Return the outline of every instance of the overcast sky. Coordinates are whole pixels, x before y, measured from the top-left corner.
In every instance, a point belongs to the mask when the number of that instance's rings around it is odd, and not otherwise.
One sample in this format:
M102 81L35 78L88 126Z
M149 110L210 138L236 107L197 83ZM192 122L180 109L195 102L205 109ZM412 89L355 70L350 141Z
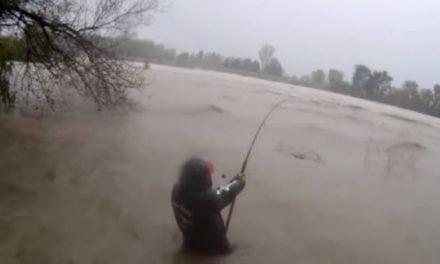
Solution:
M253 0L174 0L173 4L164 12L156 15L152 25L139 32L138 37L155 40L180 51L215 51L227 56L251 57L256 59L259 48L268 42L276 48L275 56L279 58L287 73L299 76L309 73L313 70L334 68L342 70L346 74L346 79L350 79L355 64L362 63L375 70L387 70L395 79L394 84L398 86L406 79L416 80L422 87L432 88L433 84L440 82L440 0Z

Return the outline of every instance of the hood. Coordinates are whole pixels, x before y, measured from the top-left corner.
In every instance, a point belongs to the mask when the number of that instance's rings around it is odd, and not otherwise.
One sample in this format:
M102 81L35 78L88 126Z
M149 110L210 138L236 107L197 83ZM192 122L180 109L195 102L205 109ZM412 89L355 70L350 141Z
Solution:
M212 180L210 172L208 167L206 161L200 158L193 157L185 162L182 167L179 178L179 186L184 190L195 192L200 192L212 187Z

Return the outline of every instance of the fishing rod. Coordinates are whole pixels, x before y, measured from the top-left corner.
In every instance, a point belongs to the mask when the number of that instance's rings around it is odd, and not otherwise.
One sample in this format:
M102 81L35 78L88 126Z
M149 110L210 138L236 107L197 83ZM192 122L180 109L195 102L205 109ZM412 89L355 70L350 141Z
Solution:
M260 132L265 124L265 123L271 115L280 105L288 100L289 99L284 99L282 100L277 102L268 112L260 124L254 136L250 146L248 150L244 160L242 164L241 170L239 175L243 175L246 169L249 158ZM229 210L227 219L225 227L225 233L227 233L234 208L236 199L234 198L232 202Z

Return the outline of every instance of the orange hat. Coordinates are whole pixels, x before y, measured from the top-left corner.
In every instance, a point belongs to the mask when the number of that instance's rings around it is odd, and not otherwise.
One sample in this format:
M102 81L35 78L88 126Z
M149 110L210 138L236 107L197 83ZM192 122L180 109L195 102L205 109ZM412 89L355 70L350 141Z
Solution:
M205 162L209 172L211 175L214 171L214 163L210 160L206 160Z

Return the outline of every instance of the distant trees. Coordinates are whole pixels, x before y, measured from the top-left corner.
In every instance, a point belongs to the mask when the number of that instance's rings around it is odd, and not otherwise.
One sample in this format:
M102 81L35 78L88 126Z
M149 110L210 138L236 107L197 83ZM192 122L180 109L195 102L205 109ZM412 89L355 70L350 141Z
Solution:
M318 84L324 84L325 80L326 80L326 76L323 70L319 69L320 70L313 71L311 76L312 78L312 82L314 82Z
M274 57L275 52L275 48L272 45L266 44L260 50L258 54L260 59L262 72L268 75L276 77L281 77L283 74L283 68L278 58Z
M391 85L393 78L389 75L387 71L376 71L372 72L369 68L364 65L356 65L352 80L352 94L356 96L365 97L363 98L373 99L377 100L388 94L391 90Z
M12 72L12 63L8 63L8 60L1 58L1 57L5 57L9 54L0 54L0 105L3 109L0 108L1 110L13 108L14 107L15 99L15 94L11 91L10 86L9 80L11 76ZM1 44L0 43L0 48L3 48Z
M435 84L433 88L434 92L433 105L433 109L438 115L440 118L440 84Z
M344 78L344 74L340 71L334 69L330 69L328 73L329 88L334 91L337 91L340 86L342 83Z
M213 52L209 52L205 54L203 64L206 68L213 69L220 69L223 65L223 58L220 54Z
M226 58L224 63L224 67L227 68L238 70L240 70L242 66L242 60L239 58Z
M272 59L275 52L275 48L272 45L266 44L260 50L258 54L260 59L262 69L265 69L268 65L271 60Z
M410 109L416 111L421 112L440 117L440 85L434 85L433 89L428 89L424 88L420 89L416 81L408 80L403 83L401 88L397 88L391 87L390 92L381 98L384 98L383 102L398 106L403 108Z
M16 38L9 36L0 36L0 110L7 110L13 108L15 103L15 92L11 89L9 80L11 76L12 72L12 65L11 61L23 61L25 57L26 51L25 46L25 42L24 38Z
M242 70L250 72L259 73L260 69L260 63L259 65L258 61L252 61L251 59L247 58L248 59L244 59L242 63Z
M184 53L180 53L177 57L175 63L177 66L186 67L190 67L190 54L187 52L182 52Z
M329 89L336 92L345 94L349 94L351 91L351 86L349 82L344 81L344 75L341 71L334 69L330 69L328 73L328 81Z
M175 49L168 48L161 44L159 44L149 40L135 40L127 39L120 42L120 44L115 50L116 54L122 59L139 60L164 64L174 65L182 67L195 67L219 70L235 71L245 73L259 74L261 71L260 63L256 60L249 58L244 59L236 57L230 57L224 58L220 53L200 51L196 53L182 52L177 54Z
M283 73L283 69L281 65L281 64L277 58L271 58L269 62L264 68L263 72L269 75L277 77L281 77Z
M260 67L260 63L256 60L255 59L252 63L251 70L252 72L259 73L261 69Z
M403 105L407 108L414 110L419 110L421 106L420 104L420 100L417 82L410 80L406 80L402 86L403 91L405 96L405 101Z
M390 104L440 117L440 84L434 85L433 89L420 89L416 81L409 80L405 81L400 88L393 87L393 77L386 71L373 71L362 63L355 66L351 83L344 80L344 75L341 71L334 69L329 70L326 78L325 72L319 69L311 72L311 73L300 78L293 76L288 79L289 83L310 87L329 90L339 93L351 95L357 97L361 97L366 99Z
M137 21L147 18L158 9L161 0L136 0L132 1L110 0L91 1L89 5L83 6L69 5L70 1L34 1L1 1L0 6L0 43L0 106L13 107L15 100L15 92L10 90L9 81L11 75L12 61L23 61L32 66L26 73L33 71L29 76L40 78L39 83L28 81L28 92L36 94L51 104L53 98L52 90L45 87L48 77L53 81L64 80L72 83L77 92L93 100L100 108L111 106L126 100L126 89L137 86L136 78L126 70L130 65L125 63L126 59L145 62L146 69L150 62L189 67L196 67L231 72L323 89L376 101L387 103L440 117L440 84L434 85L433 89L420 88L415 81L407 81L399 88L393 87L393 77L386 71L373 70L362 64L355 65L351 83L344 80L344 74L336 69L330 69L327 74L322 68L300 77L287 77L280 61L275 55L275 48L269 44L262 46L258 53L258 59L234 57L226 57L214 52L199 51L195 53L185 52L178 52L161 44L146 40L127 39L126 34Z
M355 65L355 69L352 80L352 91L353 95L355 95L365 97L365 91L368 89L367 86L369 82L371 75L371 70L367 67L364 65Z
M326 74L323 70L319 69L318 70L312 71L310 74L302 76L301 78L295 78L296 80L296 84L320 89L325 89L329 86L326 82Z
M194 60L195 64L199 65L203 65L204 63L204 55L205 57L204 51L199 51L195 56Z
M383 97L389 93L392 87L391 84L393 79L392 77L388 75L387 71L374 71L370 76L370 77L367 83L364 88L364 93L368 99L374 99L378 100Z
M291 77L290 75L289 82L289 83L294 84L299 84L299 78L297 76L293 75Z
M319 70L313 71L311 74L311 86L315 88L324 88L325 83L326 79L326 75L324 71L320 69Z
M260 71L260 65L258 61L247 58L245 59L230 57L229 57L224 60L224 65L223 63L224 68L229 69L236 70L236 71L253 73L258 74Z
M131 59L136 60L141 58L160 63L170 63L176 61L176 50L171 48L167 48L161 44L157 44L154 42L149 40L127 39L122 39L118 40L111 40L119 43L114 49L114 51L120 59Z
M134 41L119 53L121 57L126 58L141 56L147 57L152 62L163 63L185 67L197 67L237 73L264 78L274 79L283 82L326 90L394 105L404 108L426 113L440 117L440 84L436 84L432 89L420 89L415 81L405 81L400 88L393 87L393 77L386 71L373 70L362 64L355 65L351 83L345 80L343 71L331 69L326 73L323 69L318 69L301 77L291 76L284 76L284 70L280 62L275 56L275 48L270 45L266 45L261 48L258 54L260 61L249 58L229 57L225 58L217 53L200 51L196 53L183 52L176 55L176 51L150 41Z
M434 98L434 94L432 90L430 89L421 89L420 92L421 107L421 111L432 115L435 114L435 110L434 107L435 103Z
M284 72L283 68L278 58L274 57L275 49L272 45L264 45L261 49L258 54L261 64L258 60L249 58L229 57L225 58L219 54L214 52L208 52L200 51L196 53L182 52L177 54L175 49L166 48L164 45L155 43L148 40L132 40L128 39L120 42L122 43L117 47L116 52L120 58L126 59L139 60L158 63L174 65L182 67L197 67L211 69L230 71L235 71L244 74L250 74L254 75L263 74L269 76L278 78L282 76Z
M26 40L22 35L17 37L13 36L1 36L0 34L0 46L1 50L0 54L0 58L3 62L15 60L16 61L24 61L26 58Z
M299 80L299 84L305 86L311 86L311 79L310 75L306 75L302 76Z
M163 52L163 59L167 61L174 61L176 57L176 50L174 49L165 49Z

